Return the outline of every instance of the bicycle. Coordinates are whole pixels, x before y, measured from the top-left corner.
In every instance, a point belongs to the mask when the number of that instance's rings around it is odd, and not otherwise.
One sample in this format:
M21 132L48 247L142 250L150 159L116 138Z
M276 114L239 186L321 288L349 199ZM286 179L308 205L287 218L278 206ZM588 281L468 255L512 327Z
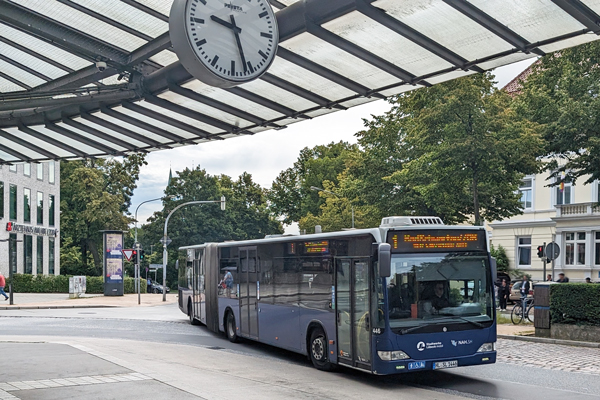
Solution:
M530 312L532 316L533 314L532 310L534 305L534 300L532 299L525 298L516 302L511 313L511 320L513 324L520 324L526 318L529 322L533 322L532 318L530 318ZM523 305L523 301L526 303Z

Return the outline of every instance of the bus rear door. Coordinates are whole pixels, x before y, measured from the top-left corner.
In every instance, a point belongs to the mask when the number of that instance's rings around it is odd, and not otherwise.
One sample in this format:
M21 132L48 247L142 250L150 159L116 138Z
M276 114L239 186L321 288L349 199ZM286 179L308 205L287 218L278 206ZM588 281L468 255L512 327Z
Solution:
M353 367L371 370L371 359L369 307L369 258L337 258L336 263L336 299L338 360L340 364L345 364Z
M239 248L240 265L241 269L239 278L240 290L240 296L239 300L240 310L240 330L242 335L258 339L258 308L259 286L259 278L256 247Z

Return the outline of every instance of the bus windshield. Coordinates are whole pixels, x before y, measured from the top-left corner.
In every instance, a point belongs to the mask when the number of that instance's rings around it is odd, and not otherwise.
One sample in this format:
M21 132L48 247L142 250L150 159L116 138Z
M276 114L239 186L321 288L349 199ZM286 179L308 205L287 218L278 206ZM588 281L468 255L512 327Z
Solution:
M490 326L493 319L492 297L488 257L485 253L416 254L393 254L391 261L391 276L386 279L387 289L387 303L390 327L395 331L406 333L417 330L421 327L442 324L453 330L470 329Z

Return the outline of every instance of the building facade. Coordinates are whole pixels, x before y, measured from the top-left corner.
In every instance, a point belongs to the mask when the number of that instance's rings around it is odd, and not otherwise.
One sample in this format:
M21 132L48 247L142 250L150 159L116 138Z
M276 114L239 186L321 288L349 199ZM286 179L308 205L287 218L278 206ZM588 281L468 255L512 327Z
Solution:
M492 231L492 243L496 246L501 245L506 249L511 269L518 269L531 275L533 280L544 280L543 259L538 257L538 247L554 241L559 247L560 253L554 262L554 272L551 263L547 264L546 274L553 274L553 280L558 279L558 274L562 272L573 282L583 282L588 276L593 281L600 281L600 184L597 180L590 184L584 184L586 177L580 178L576 184L567 183L557 186L549 187L548 173L532 176L528 176L523 179L520 190L524 213L499 222L488 224Z
M0 234L0 258L5 261L0 264L0 272L7 277L11 268L14 273L22 273L36 275L60 275L60 245L59 241L60 213L60 166L58 162L51 161L42 163L31 163L0 166L0 212L3 223Z

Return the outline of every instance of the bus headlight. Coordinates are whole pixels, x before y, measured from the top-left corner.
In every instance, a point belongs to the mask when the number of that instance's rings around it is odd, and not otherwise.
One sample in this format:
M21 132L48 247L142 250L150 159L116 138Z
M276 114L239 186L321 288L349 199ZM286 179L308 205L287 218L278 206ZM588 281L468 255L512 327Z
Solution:
M401 351L378 351L377 353L381 360L385 361L389 361L406 359L410 358L405 352Z
M495 351L496 349L496 343L494 342L490 343L485 343L482 345L480 347L477 351L478 352L486 352Z

